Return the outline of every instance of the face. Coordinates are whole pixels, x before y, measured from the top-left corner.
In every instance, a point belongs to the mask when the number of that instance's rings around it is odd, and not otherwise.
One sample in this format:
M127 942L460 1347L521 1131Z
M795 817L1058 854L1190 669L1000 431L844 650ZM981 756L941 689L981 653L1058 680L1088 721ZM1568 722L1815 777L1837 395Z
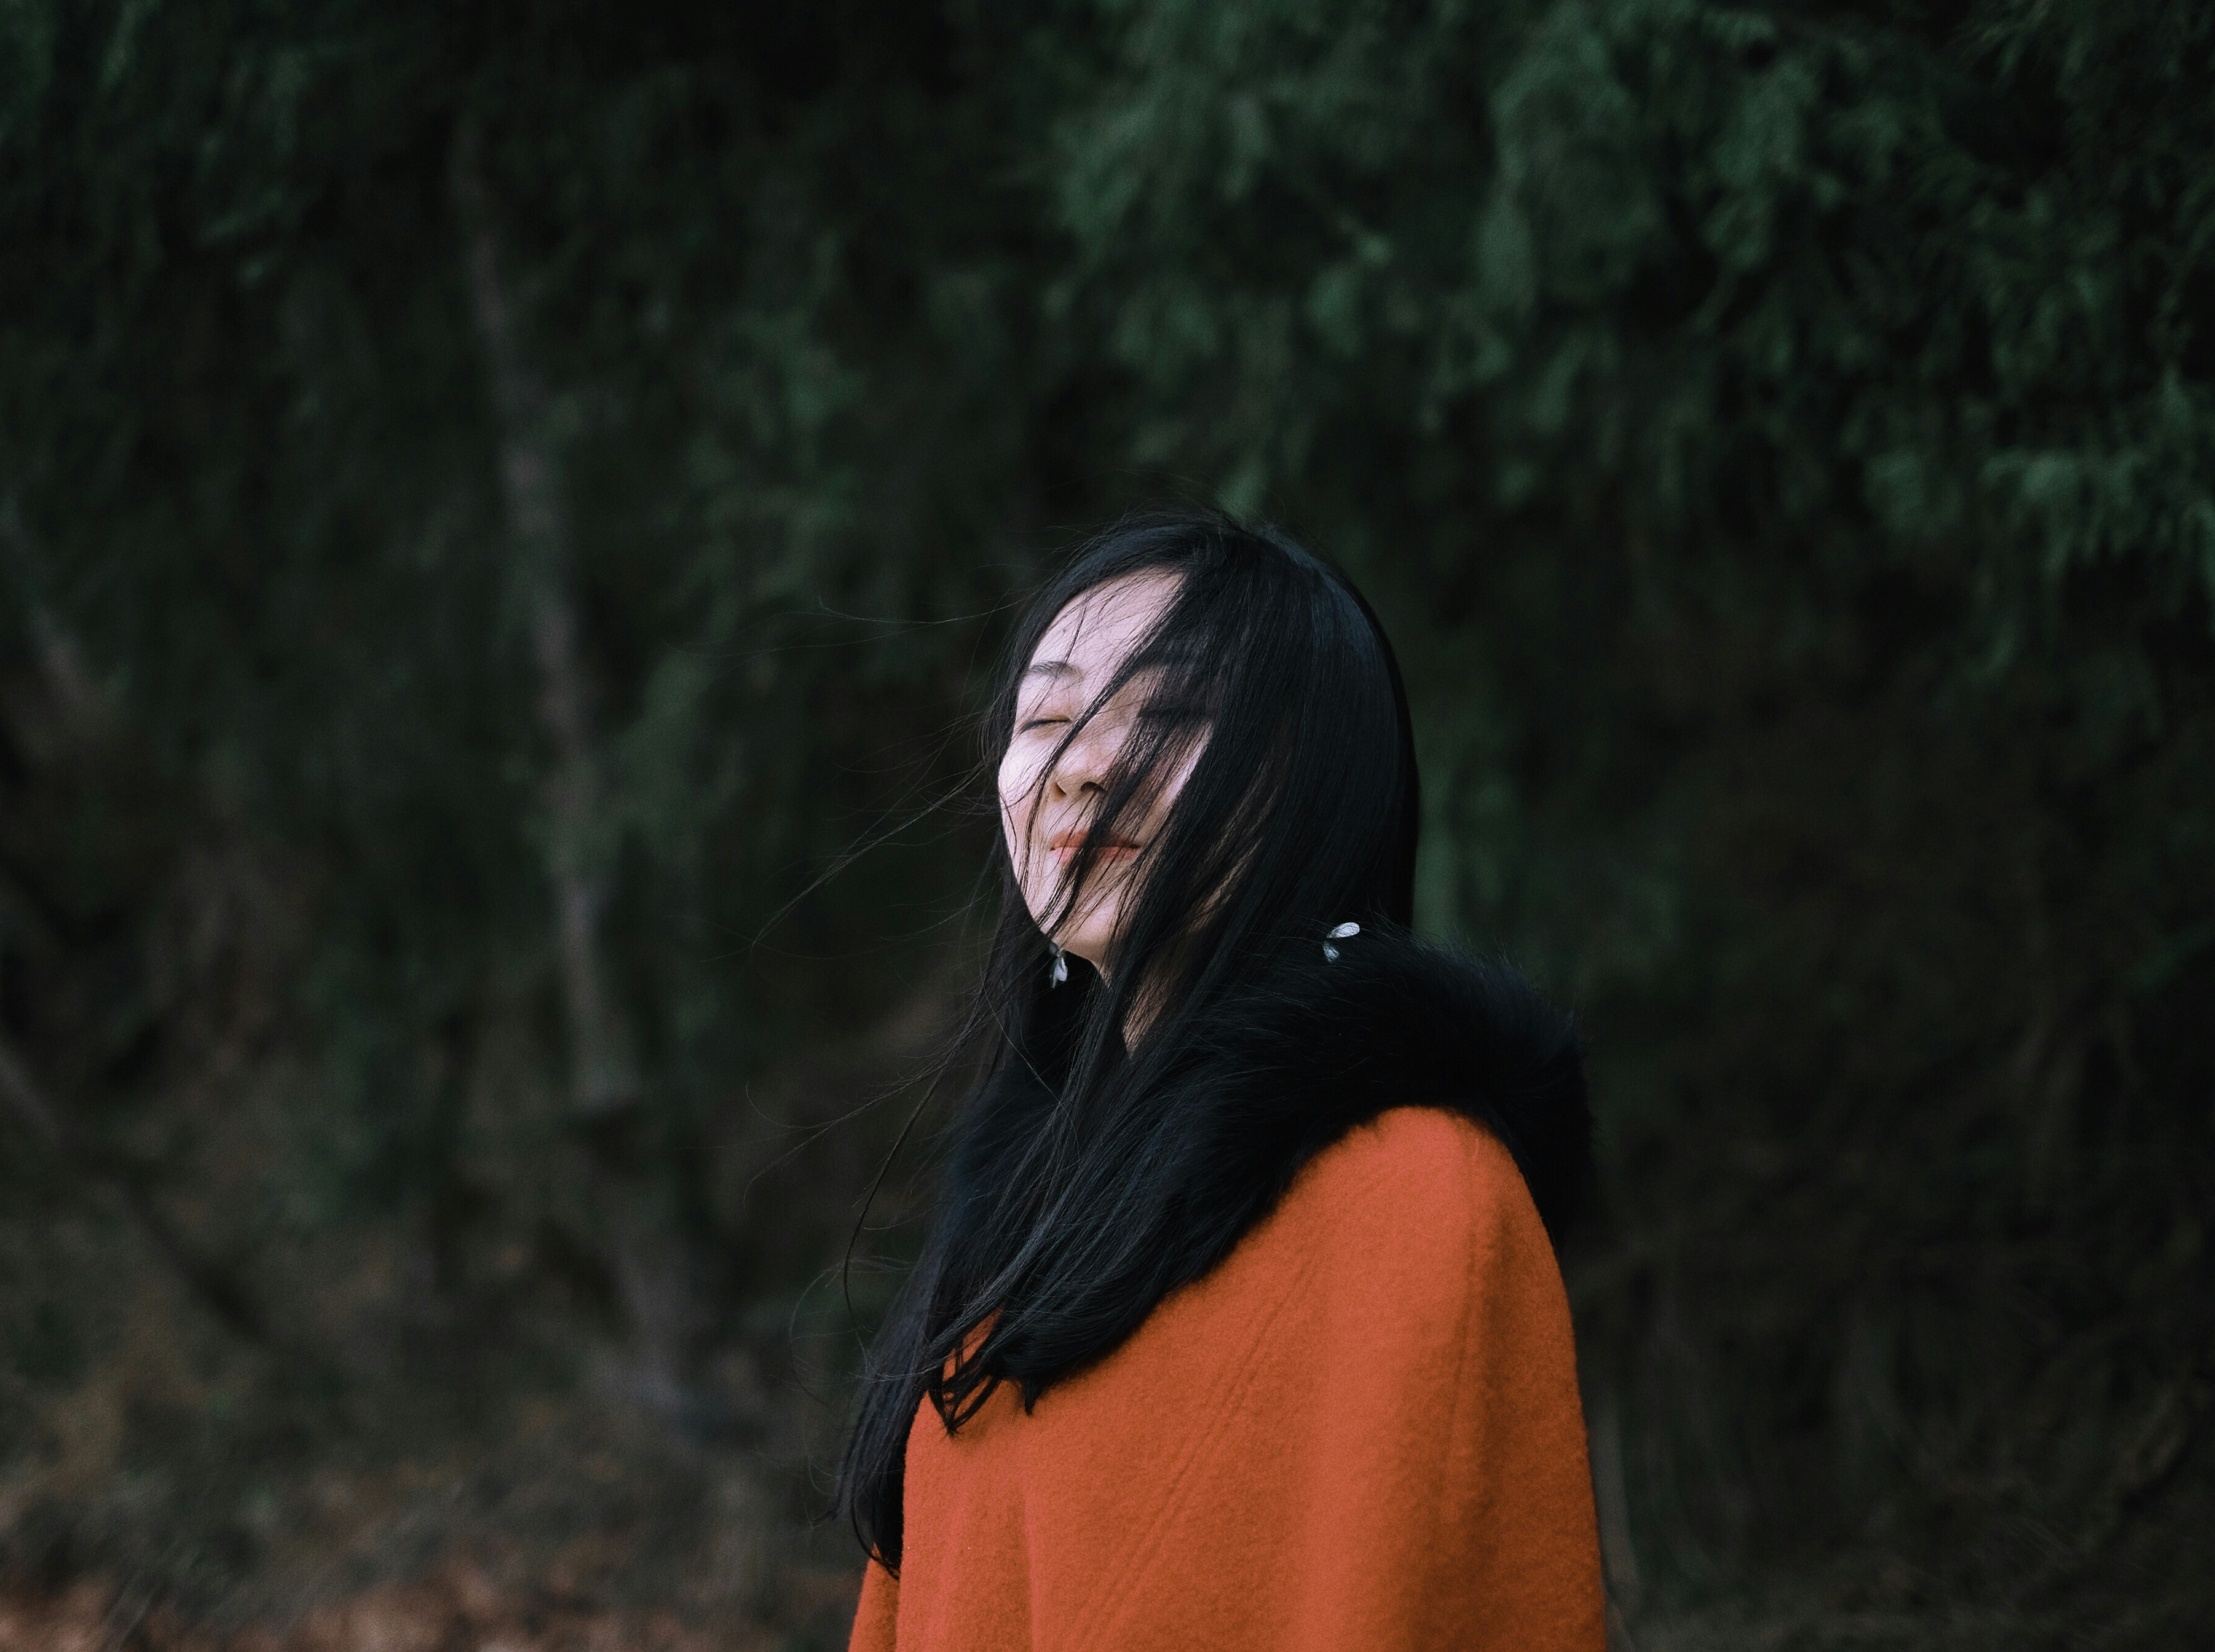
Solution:
M1063 915L1064 886L1120 756L1136 726L1149 684L1142 672L1100 707L1072 740L1069 732L1162 615L1176 591L1175 575L1150 572L1109 582L1074 600L1058 615L1035 648L1019 687L1014 730L997 774L1001 816L1009 851L1030 914L1065 950L1100 967L1134 889L1134 869L1191 772L1198 745L1171 761L1150 793L1125 811L1114 842L1101 845L1090 878L1073 909Z

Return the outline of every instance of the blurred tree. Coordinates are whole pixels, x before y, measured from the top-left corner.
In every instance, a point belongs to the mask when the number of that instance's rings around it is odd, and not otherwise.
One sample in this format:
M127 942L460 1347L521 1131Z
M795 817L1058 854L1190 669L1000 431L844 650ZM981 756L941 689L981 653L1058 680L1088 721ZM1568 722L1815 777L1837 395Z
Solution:
M1509 946L1585 1009L1602 1078L1606 1218L1574 1259L1611 1564L1629 1610L1829 1578L1763 1608L1815 1619L1983 1601L2001 1638L2174 1631L2207 1600L2175 1545L2211 1511L2207 1001L2215 984L2214 468L2215 17L2181 0L1760 5L1247 0L518 10L408 3L22 0L0 12L0 1026L72 1129L201 1272L267 1303L285 1336L358 1348L340 1281L428 1270L409 1311L455 1333L551 1322L629 1345L636 1394L686 1428L714 1417L707 1355L831 1258L877 1132L851 1126L747 1196L795 1135L751 1116L746 1084L860 1028L927 1024L982 833L957 809L899 829L965 772L956 725L997 609L1062 535L1144 495L1190 492L1280 518L1353 566L1404 645L1430 782L1424 921ZM19 1409L82 1378L92 1308L0 1285ZM9 1278L61 1277L59 1159L4 1125ZM795 1123L827 1122L864 1081L807 1067Z

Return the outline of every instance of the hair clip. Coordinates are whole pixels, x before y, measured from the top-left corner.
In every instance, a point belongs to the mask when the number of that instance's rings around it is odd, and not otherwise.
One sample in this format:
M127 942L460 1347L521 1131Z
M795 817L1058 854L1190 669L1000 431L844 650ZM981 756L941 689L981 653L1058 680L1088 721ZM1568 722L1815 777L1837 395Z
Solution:
M1340 956L1339 949L1331 942L1356 936L1360 933L1360 927L1357 922L1345 921L1329 930L1322 946L1322 952L1327 961L1336 961Z

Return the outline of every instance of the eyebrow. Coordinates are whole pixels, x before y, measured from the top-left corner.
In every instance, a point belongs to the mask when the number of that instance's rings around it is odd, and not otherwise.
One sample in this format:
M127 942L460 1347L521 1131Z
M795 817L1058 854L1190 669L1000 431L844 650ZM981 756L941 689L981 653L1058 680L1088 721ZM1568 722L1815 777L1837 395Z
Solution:
M1027 680L1036 674L1058 677L1082 676L1082 671L1068 660L1034 661L1022 672L1022 679Z

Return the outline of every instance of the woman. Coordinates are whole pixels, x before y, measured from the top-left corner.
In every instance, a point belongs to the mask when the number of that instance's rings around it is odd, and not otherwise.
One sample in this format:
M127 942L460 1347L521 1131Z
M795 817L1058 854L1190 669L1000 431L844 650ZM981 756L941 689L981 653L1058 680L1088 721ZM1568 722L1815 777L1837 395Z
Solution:
M868 1552L855 1649L1598 1648L1604 1641L1598 1552L1568 1307L1550 1244L1588 1173L1589 1116L1572 1031L1515 976L1408 939L1419 790L1406 699L1390 647L1347 580L1285 539L1209 514L1132 518L1083 550L1034 603L989 722L1005 843L1005 899L971 1033L986 1075L959 1116L931 1238L873 1351L842 1498Z

